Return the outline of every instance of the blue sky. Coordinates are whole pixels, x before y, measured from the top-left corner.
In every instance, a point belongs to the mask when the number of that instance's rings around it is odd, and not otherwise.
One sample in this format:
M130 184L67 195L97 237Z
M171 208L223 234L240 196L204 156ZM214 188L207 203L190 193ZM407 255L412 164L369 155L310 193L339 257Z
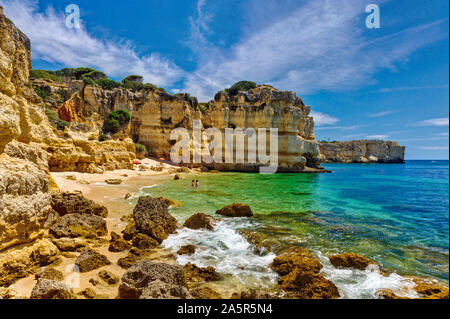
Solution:
M449 147L449 81L448 0L417 1L403 0L307 0L303 1L281 0L164 0L97 1L77 0L0 0L5 12L31 39L33 66L37 69L88 66L102 70L117 81L130 74L142 74L146 80L173 92L187 92L203 101L213 98L214 93L241 79L270 84L280 89L296 91L306 104L311 105L316 123L316 135L319 140L384 139L395 140L406 146L408 159L448 159ZM73 2L81 8L82 29L68 29L65 25L65 8ZM381 29L368 29L365 25L365 6L370 3L378 4L381 11Z

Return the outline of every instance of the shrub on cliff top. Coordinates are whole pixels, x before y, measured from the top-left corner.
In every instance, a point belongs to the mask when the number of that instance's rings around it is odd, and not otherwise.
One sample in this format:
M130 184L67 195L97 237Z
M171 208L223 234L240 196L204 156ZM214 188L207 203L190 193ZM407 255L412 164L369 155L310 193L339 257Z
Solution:
M244 91L248 91L257 87L257 85L255 82L249 81L241 81L234 84L234 85L227 89L225 89L225 93L226 92L232 96L237 95L239 92Z
M103 89L108 90L112 90L112 89L120 87L122 85L118 82L106 78L103 78L93 81L96 82L94 83L102 87Z
M131 118L131 117L130 113L124 110L120 109L119 109L108 114L108 115L104 123L103 130L106 133L110 133L114 134L119 132L120 130L124 130L125 126L130 122Z
M51 80L55 82L61 82L61 78L56 75L53 71L39 70L31 70L30 72L30 76L31 78L40 79L44 79Z
M144 78L142 76L138 75L131 75L129 76L128 76L122 80L122 83L127 82L133 82L139 84L143 84Z

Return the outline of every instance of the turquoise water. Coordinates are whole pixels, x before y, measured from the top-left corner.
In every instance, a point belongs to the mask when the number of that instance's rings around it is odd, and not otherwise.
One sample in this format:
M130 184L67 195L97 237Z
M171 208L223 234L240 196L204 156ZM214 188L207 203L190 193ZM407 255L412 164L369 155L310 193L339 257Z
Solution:
M269 175L234 173L206 174L194 177L200 181L200 188L197 192L191 188L191 178L180 181L168 181L155 187L143 188L142 193L165 197L182 202L182 207L172 209L171 213L181 221L198 212L213 214L218 209L235 202L248 203L256 214L256 219L248 221L224 219L228 226L238 230L253 230L265 234L271 241L281 244L292 244L307 247L324 256L339 252L355 252L376 260L386 268L402 275L413 275L437 278L448 282L449 246L449 161L408 161L405 165L351 164L333 164L323 165L333 174L285 174Z

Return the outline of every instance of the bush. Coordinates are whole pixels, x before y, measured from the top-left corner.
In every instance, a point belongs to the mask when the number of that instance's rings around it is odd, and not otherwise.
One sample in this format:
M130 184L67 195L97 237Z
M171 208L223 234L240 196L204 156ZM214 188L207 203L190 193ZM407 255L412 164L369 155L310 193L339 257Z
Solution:
M142 76L138 75L131 75L129 76L128 76L122 80L122 83L127 82L133 82L137 84L143 84L144 78Z
M83 76L83 75L91 73L95 71L96 72L100 72L91 68L83 67L79 68L66 68L56 71L55 72L56 75L61 76L71 77L72 79L81 80Z
M236 95L241 91L248 91L257 87L257 85L255 82L247 81L242 81L235 83L233 86L227 89L225 89L225 92L229 93L232 96Z
M148 151L146 146L138 143L135 143L136 151L136 152L145 155L143 156L147 156L148 155Z
M59 118L59 116L57 112L51 109L46 109L46 114L50 123L57 129L61 131L64 131L66 127L70 125L70 123Z
M108 140L108 136L106 134L102 133L98 136L100 137L97 139L101 142Z
M51 80L55 82L60 82L62 81L61 78L56 75L55 74L53 71L37 70L31 70L30 73L30 77L36 79L44 79Z
M32 86L34 90L39 97L41 97L41 99L45 101L46 100L50 97L51 93L45 90L40 87L34 85Z
M106 133L110 133L115 134L124 129L125 126L130 122L131 118L131 116L129 112L120 109L112 112L108 114L107 118L104 123L103 130Z
M102 78L95 81L94 80L95 84L96 84L100 86L104 89L107 90L111 90L113 89L121 86L121 84L117 82L106 78Z

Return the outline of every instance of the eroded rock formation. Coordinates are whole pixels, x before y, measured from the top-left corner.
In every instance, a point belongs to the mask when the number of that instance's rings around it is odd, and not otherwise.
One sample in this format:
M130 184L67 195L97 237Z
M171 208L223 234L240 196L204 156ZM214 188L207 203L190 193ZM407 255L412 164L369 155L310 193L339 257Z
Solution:
M388 141L366 140L356 140L354 141L334 142L330 143L324 142L320 144L320 152L324 156L320 159L324 162L355 163L404 163L405 155L405 147L400 145L396 142Z

